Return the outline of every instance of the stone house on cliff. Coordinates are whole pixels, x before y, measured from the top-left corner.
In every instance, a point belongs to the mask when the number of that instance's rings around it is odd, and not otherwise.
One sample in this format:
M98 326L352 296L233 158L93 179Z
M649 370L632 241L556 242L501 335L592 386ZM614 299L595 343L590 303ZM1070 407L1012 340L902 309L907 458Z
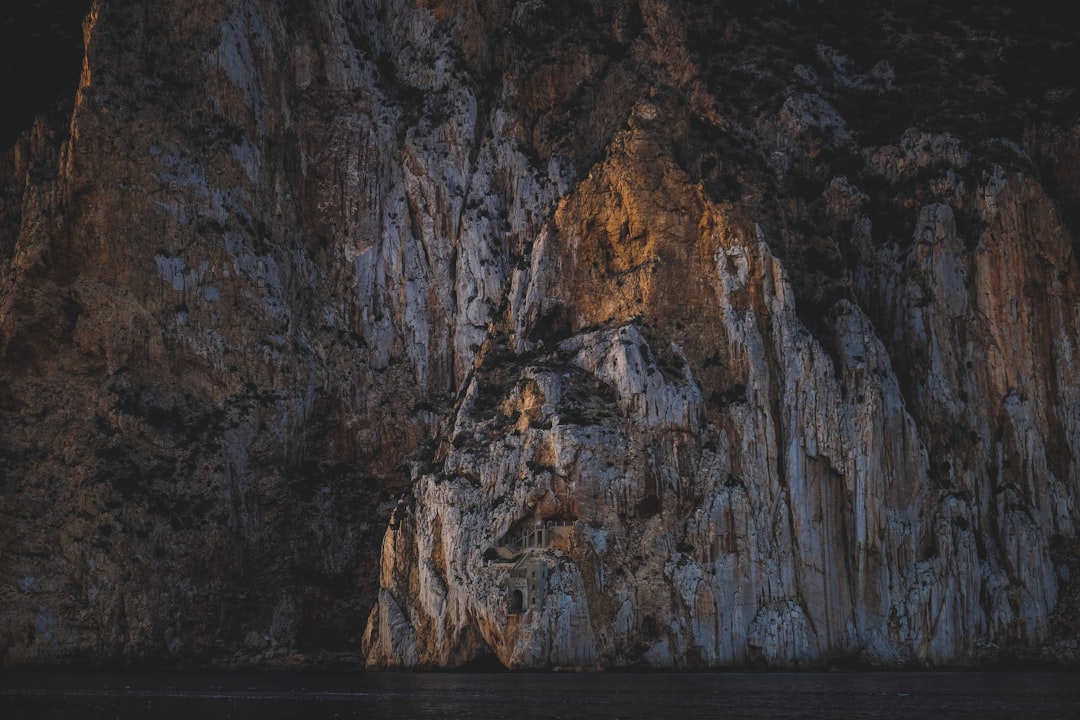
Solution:
M541 607L546 593L550 569L547 559L538 552L566 542L573 530L573 522L549 522L538 523L523 529L518 537L505 545L492 548L493 556L502 564L510 564L506 585L508 614L515 615Z

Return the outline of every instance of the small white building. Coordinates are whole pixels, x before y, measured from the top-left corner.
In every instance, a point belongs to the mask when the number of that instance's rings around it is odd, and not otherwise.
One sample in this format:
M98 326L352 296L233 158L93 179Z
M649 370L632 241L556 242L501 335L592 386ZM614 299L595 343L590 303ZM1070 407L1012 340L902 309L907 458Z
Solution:
M527 554L522 556L510 571L508 582L508 614L519 614L525 611L539 609L541 606L546 593L549 570L548 565L543 559Z
M529 551L549 549L554 544L567 542L574 527L572 522L549 522L535 524L522 530L518 538L513 539L505 546L498 546L491 550L494 559L504 562L513 558L513 564L508 573L507 586L507 602L508 614L514 615L541 607L546 594L549 575L549 566L545 558Z

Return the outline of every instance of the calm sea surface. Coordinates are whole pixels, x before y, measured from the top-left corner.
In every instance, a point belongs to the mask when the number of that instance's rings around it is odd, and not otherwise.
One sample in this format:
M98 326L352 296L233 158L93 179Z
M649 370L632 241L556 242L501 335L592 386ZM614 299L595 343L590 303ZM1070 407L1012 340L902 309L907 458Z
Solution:
M521 674L393 673L343 674L60 673L0 672L0 720L208 720L360 718L371 720L383 718L541 719L552 720L686 718L730 719L797 718L906 719L1080 719L1080 673L851 673L573 674Z

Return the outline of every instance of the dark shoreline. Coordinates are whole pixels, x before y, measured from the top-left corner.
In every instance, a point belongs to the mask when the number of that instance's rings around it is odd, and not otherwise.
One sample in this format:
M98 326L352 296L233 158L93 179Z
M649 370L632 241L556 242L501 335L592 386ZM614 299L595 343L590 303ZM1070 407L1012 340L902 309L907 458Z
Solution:
M1080 674L1080 663L1067 663L1048 660L1004 660L979 664L936 666L905 665L901 666L860 665L856 663L837 663L791 668L748 666L737 667L661 668L630 666L603 668L553 667L542 669L508 669L496 661L471 663L460 667L377 668L368 669L359 661L337 658L317 657L308 662L287 665L247 664L237 663L234 658L216 659L203 662L111 661L43 663L0 666L0 688L8 675L41 675L52 674L90 675L110 673L204 675L263 675L304 676L345 675L436 675L440 674L479 675L503 674L526 675L588 674L605 675L671 675L748 674L752 675L877 674L926 674L1039 673Z

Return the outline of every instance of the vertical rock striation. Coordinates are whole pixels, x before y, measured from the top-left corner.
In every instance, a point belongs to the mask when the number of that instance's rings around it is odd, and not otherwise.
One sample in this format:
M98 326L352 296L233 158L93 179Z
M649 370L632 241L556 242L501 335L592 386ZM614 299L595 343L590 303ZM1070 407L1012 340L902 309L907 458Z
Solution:
M6 664L123 660L289 664L321 651L361 652L370 667L458 667L491 654L508 667L801 667L843 661L893 666L970 664L1015 657L1076 662L1080 464L1080 269L1077 264L1077 87L1066 71L1078 47L1038 2L1025 15L979 4L961 13L905 0L878 14L842 0L797 6L618 0L606 3L403 0L173 0L151 4L95 0L86 19L83 75L67 127L40 119L0 161L0 659Z
M94 4L85 23L86 58L69 132L39 125L7 155L2 310L5 549L3 643L8 663L76 657L202 657L226 651L252 632L277 647L336 647L356 631L373 599L378 542L395 495L409 482L401 463L426 438L470 366L516 249L532 231L550 190L521 154L504 115L481 108L466 68L428 62L441 43L422 22L427 10L356 3L160 3L151 8L104 0ZM280 607L300 606L299 628L276 637L269 630ZM35 629L34 616L56 617L48 632Z

